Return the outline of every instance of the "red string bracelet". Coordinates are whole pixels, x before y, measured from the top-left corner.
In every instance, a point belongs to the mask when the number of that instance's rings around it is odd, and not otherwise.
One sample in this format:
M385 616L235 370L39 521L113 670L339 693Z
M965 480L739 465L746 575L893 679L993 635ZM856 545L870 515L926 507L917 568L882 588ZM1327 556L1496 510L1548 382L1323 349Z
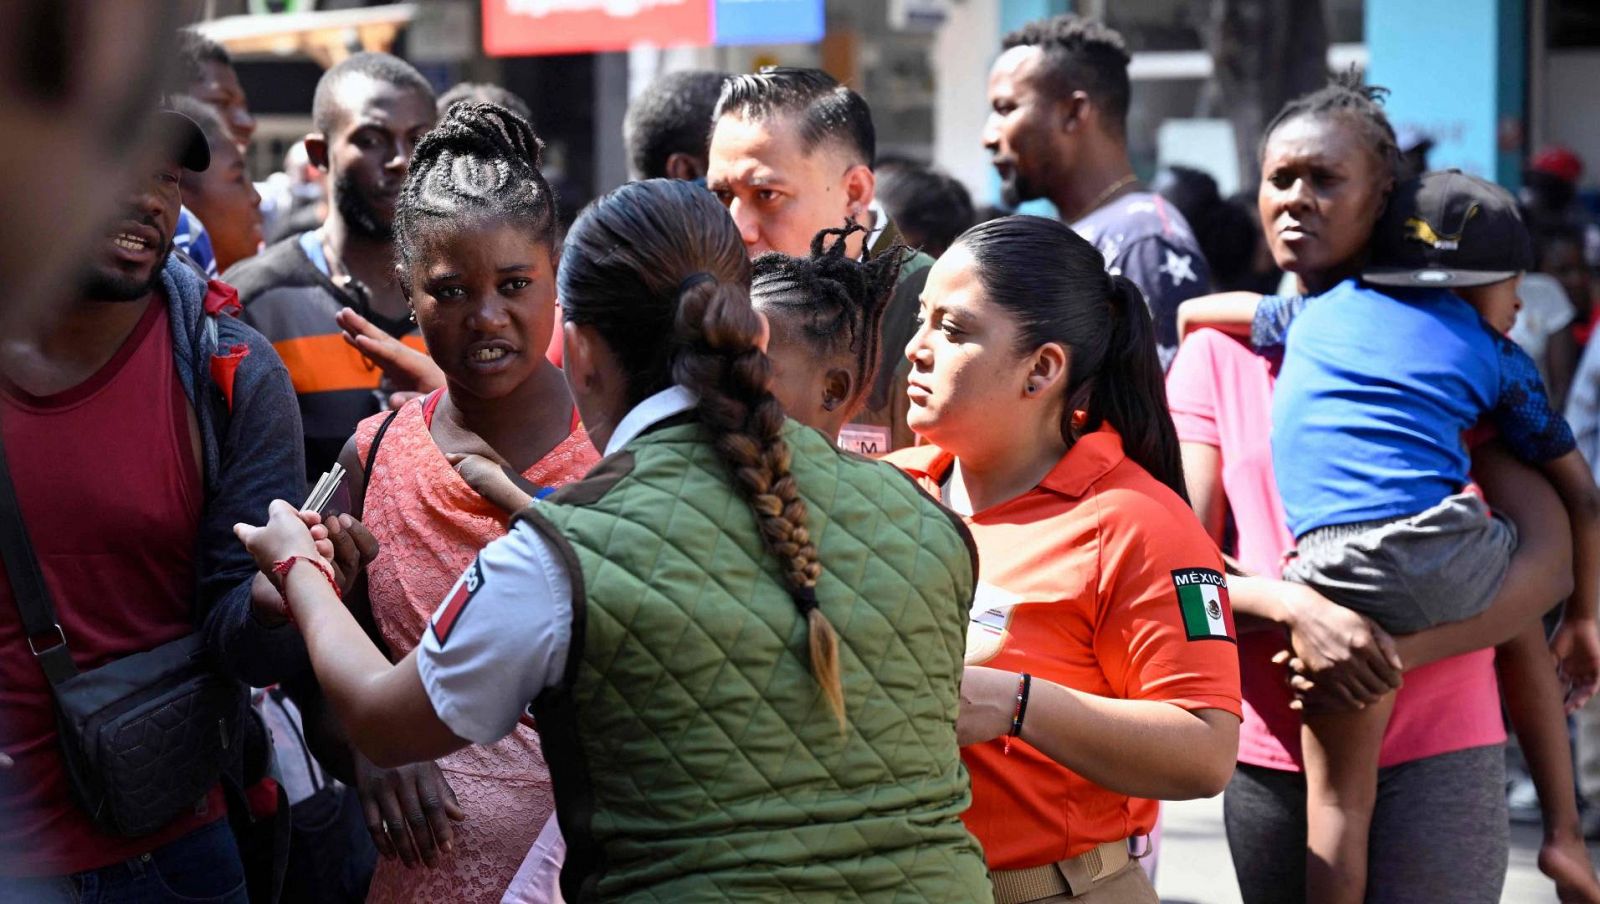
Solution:
M285 586L285 580L289 572L297 562L304 561L315 566L322 575L326 578L336 597L342 600L342 593L329 567L319 561L303 555L293 555L274 563L271 570L273 574L279 577L278 586L279 592L285 603L285 612L289 622L293 624L295 620L287 596Z
M1019 680L1015 699L1016 703L1012 723L1009 731L1005 737L1003 753L1009 755L1012 739L1020 736L1026 711L1029 694L1031 687L1031 676L1028 672L1019 673Z

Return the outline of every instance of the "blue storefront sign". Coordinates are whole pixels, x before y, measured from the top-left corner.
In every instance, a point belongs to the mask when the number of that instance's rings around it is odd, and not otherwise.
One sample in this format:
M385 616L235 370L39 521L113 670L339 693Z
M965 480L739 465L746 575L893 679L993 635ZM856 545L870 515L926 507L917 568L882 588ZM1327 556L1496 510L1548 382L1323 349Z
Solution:
M820 41L824 33L824 0L715 0L712 13L713 43L717 45L807 43Z

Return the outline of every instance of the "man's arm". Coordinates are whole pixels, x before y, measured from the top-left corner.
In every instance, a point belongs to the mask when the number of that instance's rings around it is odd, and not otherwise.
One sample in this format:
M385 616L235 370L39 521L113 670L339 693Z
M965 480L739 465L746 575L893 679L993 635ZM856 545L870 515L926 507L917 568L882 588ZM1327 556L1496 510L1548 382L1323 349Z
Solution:
M286 369L266 339L236 321L220 321L222 347L243 342L250 349L236 373L232 409L219 450L219 467L209 488L201 524L200 564L203 626L208 646L219 663L235 678L262 687L311 668L302 638L291 624L268 625L252 614L251 587L258 570L249 553L233 535L234 523L263 521L269 503L276 498L300 500L304 497L304 445L297 400Z

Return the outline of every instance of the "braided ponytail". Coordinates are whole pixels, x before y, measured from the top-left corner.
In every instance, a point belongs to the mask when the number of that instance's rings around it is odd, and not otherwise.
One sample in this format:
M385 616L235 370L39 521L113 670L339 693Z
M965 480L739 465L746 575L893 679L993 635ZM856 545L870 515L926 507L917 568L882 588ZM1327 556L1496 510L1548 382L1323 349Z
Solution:
M675 382L696 393L698 415L736 490L752 510L763 546L777 558L783 583L807 624L811 668L843 732L846 722L836 631L818 606L815 589L822 569L807 524L807 508L791 472L791 450L781 435L786 419L780 404L770 391L771 365L759 346L762 322L750 305L748 286L750 267L736 229L714 196L686 182L653 180L631 183L599 199L580 218L568 235L558 276L567 319L596 327L628 377L630 401L635 403Z

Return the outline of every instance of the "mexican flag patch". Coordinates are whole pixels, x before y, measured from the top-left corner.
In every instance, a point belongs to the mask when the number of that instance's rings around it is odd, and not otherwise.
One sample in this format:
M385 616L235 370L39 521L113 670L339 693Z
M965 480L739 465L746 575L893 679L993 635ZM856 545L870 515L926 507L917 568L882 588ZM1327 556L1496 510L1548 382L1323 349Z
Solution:
M1192 641L1205 639L1234 640L1230 629L1228 592L1225 576L1215 570L1198 568L1171 571L1188 640Z

